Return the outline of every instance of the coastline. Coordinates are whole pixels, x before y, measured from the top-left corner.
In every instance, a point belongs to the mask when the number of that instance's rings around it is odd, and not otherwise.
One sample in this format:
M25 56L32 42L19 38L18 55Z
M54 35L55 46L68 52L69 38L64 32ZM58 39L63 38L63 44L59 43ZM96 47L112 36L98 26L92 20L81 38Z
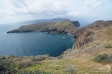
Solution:
M14 58L13 60L18 63L18 61L20 66L22 65L21 69L18 69L23 71L25 70L29 71L33 71L37 69L37 70L49 72L52 74L69 74L73 73L82 74L86 73L91 74L91 73L94 74L105 74L106 69L105 71L99 69L101 68L104 67L105 69L105 64L108 64L109 67L112 67L111 60L112 58L108 58L111 56L110 54L112 54L112 38L111 34L112 26L112 22L106 21L97 21L87 26L80 29L79 29L72 34L66 33L69 35L73 35L75 39L76 37L75 43L74 43L72 48L70 48L65 51L59 56L55 57L48 56L47 58L43 57L35 56L23 56L22 61L21 58ZM91 70L95 69L98 68L98 72L95 72ZM2 60L5 59L13 59L8 57L9 58L2 58ZM112 70L110 70L106 73L112 73ZM70 72L64 70L68 70L69 67L70 68ZM106 57L104 58L102 60L102 57ZM45 55L40 55L43 56ZM34 59L31 59L32 58ZM100 59L97 59L98 58Z

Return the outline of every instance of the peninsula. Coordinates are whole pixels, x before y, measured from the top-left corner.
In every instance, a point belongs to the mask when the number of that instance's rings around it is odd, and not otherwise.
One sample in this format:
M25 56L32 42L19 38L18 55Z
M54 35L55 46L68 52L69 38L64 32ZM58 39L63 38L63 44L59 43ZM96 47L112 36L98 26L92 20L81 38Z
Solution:
M61 34L72 33L78 29L76 26L79 25L78 21L76 21L76 24L73 23L68 19L64 20L63 20L59 22L46 22L35 24L21 26L19 29L15 29L7 32L8 33L14 33L27 32L37 32L35 31L43 32L54 33Z

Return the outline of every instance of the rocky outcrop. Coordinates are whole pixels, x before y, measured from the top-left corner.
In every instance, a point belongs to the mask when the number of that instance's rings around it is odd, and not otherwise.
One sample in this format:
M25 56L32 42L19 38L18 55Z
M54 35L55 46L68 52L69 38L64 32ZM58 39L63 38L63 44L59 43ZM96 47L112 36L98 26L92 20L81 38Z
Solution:
M51 33L56 34L56 33L59 34L67 34L67 32L65 30L61 29L54 28L52 29L45 28L42 30L39 31L42 32L47 32L53 34Z
M42 32L55 33L61 34L72 33L77 30L77 29L72 22L67 19L68 20L64 20L59 22L50 22L35 24L22 26L18 29L16 29L6 32L9 33L14 33L27 32L33 32L37 31Z
M86 32L85 32L78 36L76 40L75 45L74 44L75 49L77 49L82 46L94 40L93 39L92 37L88 37L92 34L94 33L89 31L88 31Z
M14 33L25 32L33 32L33 30L28 30L24 29L26 30L15 29L11 31L6 32L9 33Z
M93 23L76 31L76 32L74 32L74 36L76 39L75 43L74 43L74 49L77 49L83 46L83 45L88 44L89 42L92 42L95 39L92 37L95 36L95 30L100 30L102 29L108 27L112 25L112 21L102 21L101 19L100 21L97 21ZM94 34L94 35L93 34ZM92 36L93 35L93 36Z
M78 27L79 25L80 27L80 23L77 21L72 21L73 24Z

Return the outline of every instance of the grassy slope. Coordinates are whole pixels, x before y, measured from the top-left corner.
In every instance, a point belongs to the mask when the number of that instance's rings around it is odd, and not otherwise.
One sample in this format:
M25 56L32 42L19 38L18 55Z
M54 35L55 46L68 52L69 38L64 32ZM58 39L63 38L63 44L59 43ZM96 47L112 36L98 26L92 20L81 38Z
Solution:
M36 31L43 30L46 28L51 29L58 28L56 29L64 30L69 33L77 30L77 29L74 25L73 23L68 20L62 20L64 21L56 22L52 22L48 23L50 22L36 24L30 25L26 25L19 28L19 30L32 30Z
M112 44L112 26L108 28L102 30L97 33L97 37L99 37L99 41L100 39L101 43L106 44Z
M108 74L112 72L108 71L110 72L97 72L91 71L95 68L101 68L106 66L104 65L107 65L106 63L101 64L103 63L98 63L93 61L93 57L86 57L84 58L70 59L64 59L58 60L60 59L51 60L47 60L40 62L37 64L27 68L23 69L24 70L28 70L32 71L38 69L42 71L50 72L52 74L72 74L71 72L67 72L65 71L66 67L66 65L70 65L71 67L75 67L76 68L76 72L73 73L74 74ZM107 64L110 66L112 67L112 63L111 63Z

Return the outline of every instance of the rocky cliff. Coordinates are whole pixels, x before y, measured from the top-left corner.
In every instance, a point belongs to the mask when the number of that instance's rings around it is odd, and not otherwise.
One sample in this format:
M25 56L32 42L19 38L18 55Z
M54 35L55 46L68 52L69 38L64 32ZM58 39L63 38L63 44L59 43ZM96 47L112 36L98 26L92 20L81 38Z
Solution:
M80 23L77 21L72 21L73 24L78 27L80 26Z
M16 29L6 32L9 33L13 33L26 32L33 32L38 31L42 32L55 33L61 34L62 33L66 34L67 33L72 33L76 31L77 29L74 25L70 20L67 19L59 22L46 22L37 24L27 25L22 26L18 29Z
M94 41L95 40L96 32L97 31L101 31L99 30L104 29L112 25L112 21L105 21L99 20L101 21L97 21L87 26L80 29L75 32L74 31L74 35L76 39L76 41L74 45L74 49L77 49L84 45L89 43L90 42ZM97 38L98 38L98 37L97 36Z
M105 21L99 20L101 21L97 21L89 25L77 30L77 31L74 32L74 36L76 39L75 43L74 44L72 49L69 49L63 52L61 56L64 58L73 58L84 57L82 58L89 56L89 57L92 56L92 57L100 54L112 54L112 21Z

